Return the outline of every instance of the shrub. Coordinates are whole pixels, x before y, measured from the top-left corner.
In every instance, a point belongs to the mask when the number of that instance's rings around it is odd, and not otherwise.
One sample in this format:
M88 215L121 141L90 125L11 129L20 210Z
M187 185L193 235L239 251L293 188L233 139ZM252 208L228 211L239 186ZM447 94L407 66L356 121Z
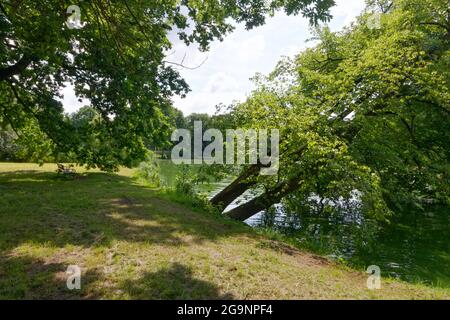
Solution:
M136 177L156 187L158 187L161 185L160 170L159 166L156 161L153 153L149 153L149 154L146 158L146 160L140 163L136 171Z
M175 189L177 193L183 194L189 196L193 196L195 193L195 187L197 183L197 176L195 172L187 165L182 165L180 170L175 180Z

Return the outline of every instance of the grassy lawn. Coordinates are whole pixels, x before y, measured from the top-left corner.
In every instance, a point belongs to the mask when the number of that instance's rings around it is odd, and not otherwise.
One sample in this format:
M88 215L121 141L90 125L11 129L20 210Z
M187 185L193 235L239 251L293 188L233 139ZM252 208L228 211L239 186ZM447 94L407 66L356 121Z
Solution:
M329 299L415 298L450 299L450 291L383 279L381 290L369 291L366 286L367 274L335 265L317 256L291 248L284 244L257 234L249 227L214 214L191 209L171 201L160 191L141 185L132 178L132 171L125 169L115 176L93 171L83 171L73 180L56 177L55 165L16 164L2 163L0 169L0 298L55 299L61 298L84 299L106 298L111 299ZM66 270L69 265L79 265L82 271L82 289L70 291L66 287Z

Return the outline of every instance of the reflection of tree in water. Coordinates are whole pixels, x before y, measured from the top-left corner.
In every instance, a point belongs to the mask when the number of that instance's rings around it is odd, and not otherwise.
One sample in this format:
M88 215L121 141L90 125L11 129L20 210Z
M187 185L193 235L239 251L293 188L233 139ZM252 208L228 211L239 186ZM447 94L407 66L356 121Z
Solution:
M364 267L373 264L379 265L385 276L399 277L404 280L414 282L418 281L446 287L450 287L450 271L447 266L450 259L450 225L448 217L448 208L429 208L422 210L418 208L407 208L396 213L388 224L377 222L373 219L364 216L363 209L357 201L339 201L321 200L317 197L311 197L304 199L297 197L284 200L282 204L272 208L260 216L259 226L275 230L287 236L302 247L337 258L342 258L353 265Z
M418 281L443 287L450 287L450 271L449 267L450 255L450 228L448 208L444 207L429 207L420 210L416 208L407 208L392 219L391 223L383 228L379 233L375 244L361 251L356 258L363 262L369 260L378 261L384 268L384 273L391 276L414 282Z
M351 257L360 246L366 246L372 241L377 229L377 224L373 221L364 217L360 202L350 199L327 200L316 197L301 198L297 197L291 197L284 200L282 204L273 207L262 214L259 225L266 228L274 229L293 238L303 246L313 250L339 257L343 257L347 258Z

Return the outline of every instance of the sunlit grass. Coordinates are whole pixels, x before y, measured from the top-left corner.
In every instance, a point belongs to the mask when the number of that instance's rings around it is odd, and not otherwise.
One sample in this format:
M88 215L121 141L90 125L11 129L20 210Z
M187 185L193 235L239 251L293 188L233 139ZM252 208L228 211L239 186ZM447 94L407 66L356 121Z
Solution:
M242 224L225 218L216 213L203 211L186 197L153 189L138 183L130 169L121 169L118 174L108 174L77 168L78 175L74 179L57 177L55 164L40 166L32 164L1 163L0 171L0 298L74 298L151 299L209 299L224 298L247 299L313 299L450 298L450 291L383 279L381 291L369 291L366 286L367 274L330 263L324 259L288 246L281 241L271 239ZM82 271L82 290L69 291L66 287L66 270L69 265L79 265Z

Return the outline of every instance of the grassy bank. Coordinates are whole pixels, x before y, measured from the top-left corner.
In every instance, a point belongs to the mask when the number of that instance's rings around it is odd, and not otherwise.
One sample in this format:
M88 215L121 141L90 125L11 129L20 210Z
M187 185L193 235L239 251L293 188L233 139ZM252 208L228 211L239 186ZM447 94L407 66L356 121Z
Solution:
M132 177L132 170L122 170L116 176L93 171L81 172L75 179L57 178L54 165L14 164L2 163L0 169L0 298L57 298L168 299L215 299L219 298L240 299L376 299L380 298L397 299L437 298L450 299L450 291L383 279L381 290L369 291L366 286L367 274L335 265L317 256L300 251L256 233L248 227L215 214L203 212L174 202L172 197L140 184ZM82 289L71 291L66 288L66 270L69 265L79 265L82 271Z

